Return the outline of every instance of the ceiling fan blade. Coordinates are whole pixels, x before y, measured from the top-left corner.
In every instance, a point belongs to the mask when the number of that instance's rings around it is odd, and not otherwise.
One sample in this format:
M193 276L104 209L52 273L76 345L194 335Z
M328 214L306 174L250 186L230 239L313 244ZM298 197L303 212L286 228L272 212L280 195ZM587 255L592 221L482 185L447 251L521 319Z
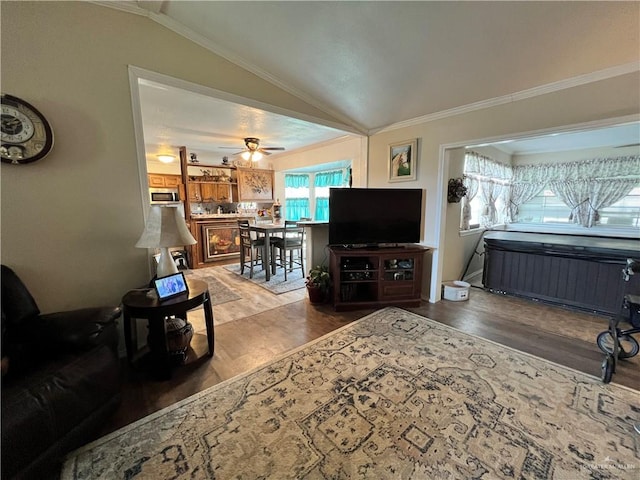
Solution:
M640 143L634 143L636 144L632 144L622 145L614 147L614 148L618 148L633 147L640 146Z
M277 150L282 151L286 149L283 147L262 147L258 149L261 150Z

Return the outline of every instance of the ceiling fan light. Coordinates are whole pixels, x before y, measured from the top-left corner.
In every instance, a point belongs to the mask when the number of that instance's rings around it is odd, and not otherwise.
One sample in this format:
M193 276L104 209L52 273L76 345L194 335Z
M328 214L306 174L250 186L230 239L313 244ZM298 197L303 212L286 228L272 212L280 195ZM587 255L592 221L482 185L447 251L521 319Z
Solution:
M261 152L256 151L252 153L251 158L252 156L252 161L256 162L260 160L263 156Z
M254 137L248 137L246 138L245 139L245 144L250 151L254 151L258 149L259 147L259 139Z
M174 161L175 160L175 156L173 155L157 155L157 158L160 162L165 163L170 163Z
M246 151L242 153L241 156L244 160L249 160L251 157L251 153L252 152Z

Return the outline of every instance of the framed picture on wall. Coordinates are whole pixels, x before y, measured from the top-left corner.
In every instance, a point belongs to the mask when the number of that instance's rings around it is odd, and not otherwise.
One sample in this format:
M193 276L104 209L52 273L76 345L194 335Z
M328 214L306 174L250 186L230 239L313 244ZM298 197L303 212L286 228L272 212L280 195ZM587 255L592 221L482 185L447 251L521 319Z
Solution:
M395 143L389 145L389 151L388 165L389 173L389 182L396 182L416 180L418 154L417 149L418 139L413 139Z
M237 176L239 199L241 201L273 201L273 196L274 174L273 170L267 170L251 168L243 168L237 167Z

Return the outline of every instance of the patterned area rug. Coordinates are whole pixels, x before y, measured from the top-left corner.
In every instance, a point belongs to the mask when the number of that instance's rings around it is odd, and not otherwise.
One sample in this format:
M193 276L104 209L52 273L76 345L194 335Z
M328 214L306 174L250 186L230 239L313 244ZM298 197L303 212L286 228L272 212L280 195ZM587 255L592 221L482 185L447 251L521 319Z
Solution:
M205 269L185 270L184 273L186 277L195 278L202 280L208 283L213 305L218 305L232 301L238 300L242 297L228 287L222 282Z
M464 333L401 309L387 307L249 373L238 376L113 433L69 455L61 479L165 478L186 479L358 479L583 479L637 479L640 475L640 437L633 432L633 422L640 422L639 393L551 363Z
M277 295L305 287L305 278L300 268L295 269L293 272L287 272L287 281L284 280L284 274L282 269L278 269L276 275L272 275L267 283L266 279L265 272L259 268L254 270L253 278L249 280L249 269L245 268L244 274L240 275L240 264L234 264L223 267L227 270L238 275L247 280Z

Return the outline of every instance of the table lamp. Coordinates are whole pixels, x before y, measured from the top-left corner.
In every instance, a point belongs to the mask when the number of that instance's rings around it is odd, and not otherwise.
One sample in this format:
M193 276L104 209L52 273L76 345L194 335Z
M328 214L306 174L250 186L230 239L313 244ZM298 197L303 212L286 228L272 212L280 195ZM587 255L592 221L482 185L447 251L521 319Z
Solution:
M181 214L177 206L164 206L152 205L150 209L144 231L135 246L139 248L159 248L161 253L159 259L156 272L158 277L162 277L178 272L177 266L169 252L169 247L175 247L187 245L192 245L197 243L196 239L191 235Z

